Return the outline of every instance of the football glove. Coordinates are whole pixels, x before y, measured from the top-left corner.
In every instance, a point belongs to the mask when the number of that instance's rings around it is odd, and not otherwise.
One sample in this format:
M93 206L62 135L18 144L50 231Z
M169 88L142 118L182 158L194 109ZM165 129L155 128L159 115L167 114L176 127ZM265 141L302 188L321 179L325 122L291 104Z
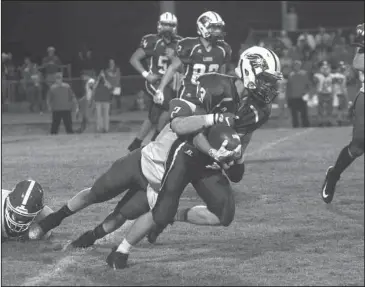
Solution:
M218 150L214 149L210 149L209 151L209 155L216 161L219 162L223 162L229 158L230 158L239 150L237 149L241 149L241 145L238 146L235 150L231 151L227 150L226 147L228 143L228 140L224 140L220 148Z

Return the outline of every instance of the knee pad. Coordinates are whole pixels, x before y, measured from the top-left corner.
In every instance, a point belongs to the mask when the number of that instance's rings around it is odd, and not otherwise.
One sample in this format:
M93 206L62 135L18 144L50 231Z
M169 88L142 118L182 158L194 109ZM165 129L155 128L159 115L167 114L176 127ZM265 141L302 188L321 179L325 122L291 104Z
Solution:
M352 157L356 158L361 156L364 152L364 141L354 140L349 144L349 145L348 149Z

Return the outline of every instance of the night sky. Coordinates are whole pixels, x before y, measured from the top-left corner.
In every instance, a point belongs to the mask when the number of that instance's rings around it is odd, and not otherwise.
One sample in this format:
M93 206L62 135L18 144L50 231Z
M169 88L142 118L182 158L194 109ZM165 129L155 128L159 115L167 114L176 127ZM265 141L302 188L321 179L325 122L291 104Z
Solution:
M158 1L125 1L121 2L101 1L90 2L86 1L44 2L31 2L3 1L1 5L2 19L2 52L12 51L15 60L21 61L26 52L36 56L37 61L45 54L46 46L54 45L63 62L70 62L76 55L83 45L91 47L98 58L115 57L124 74L131 74L135 73L128 63L129 58L139 43L143 35L156 32L156 23L158 19L160 6ZM176 13L179 20L179 33L183 36L196 36L196 26L195 22L198 16L205 11L212 10L220 13L226 23L227 40L235 51L239 48L239 43L246 39L249 28L270 29L281 29L281 11L280 2L257 1L253 2L233 1L182 1L176 3ZM335 2L325 1L289 1L288 5L295 5L299 20L299 28L315 28L321 25L331 27L342 26L353 27L364 21L364 1L339 1Z

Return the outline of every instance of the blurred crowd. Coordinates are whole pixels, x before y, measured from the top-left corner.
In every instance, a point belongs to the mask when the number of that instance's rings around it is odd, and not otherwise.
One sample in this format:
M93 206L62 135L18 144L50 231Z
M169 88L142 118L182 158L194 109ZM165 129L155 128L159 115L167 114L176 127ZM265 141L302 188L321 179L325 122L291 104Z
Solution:
M356 85L358 77L357 72L350 67L355 50L350 44L354 38L353 29L340 29L328 31L321 26L315 32L307 31L297 31L294 24L288 31L276 31L254 32L245 43L241 45L239 53L253 45L263 46L274 50L280 58L284 78L279 84L280 93L274 106L280 109L280 116L287 117L289 110L292 117L293 127L310 125L307 108L313 106L318 108L319 125L327 125L342 124L346 122L344 114L346 113L348 100L347 91L343 86ZM122 87L121 83L122 77L121 72L114 59L110 59L102 65L98 65L94 59L92 51L86 48L79 52L72 62L72 76L71 65L63 65L54 47L48 47L46 53L39 64L30 57L25 57L22 65L15 67L12 53L2 53L2 93L1 98L3 111L6 111L7 103L28 101L30 112L42 113L46 111L54 111L48 100L51 87L58 84L66 79L76 99L75 110L77 110L82 122L80 129L81 133L86 127L92 113L96 114L97 123L96 130L101 133L109 130L109 117L112 105L119 112L121 108ZM138 109L146 109L145 96L139 87L135 87L133 94L136 94L134 106ZM95 90L93 105L89 101L94 85L99 88ZM323 91L324 83L331 82L330 89ZM72 83L68 80L73 76ZM344 76L344 85L338 83L343 81Z
M321 126L342 125L348 122L347 113L348 107L351 103L351 97L349 98L347 87L360 84L358 72L351 67L355 49L351 44L354 40L355 36L352 29L339 29L328 31L323 27L319 27L317 31L313 33L309 31L269 31L262 33L254 33L247 42L241 45L241 52L251 45L258 45L271 49L277 53L280 58L281 67L284 78L279 84L280 95L276 100L276 104L281 110L280 116L286 116L289 107L293 127L301 126L306 127L310 125L308 113L308 108L317 106L317 124ZM297 118L300 114L301 121Z

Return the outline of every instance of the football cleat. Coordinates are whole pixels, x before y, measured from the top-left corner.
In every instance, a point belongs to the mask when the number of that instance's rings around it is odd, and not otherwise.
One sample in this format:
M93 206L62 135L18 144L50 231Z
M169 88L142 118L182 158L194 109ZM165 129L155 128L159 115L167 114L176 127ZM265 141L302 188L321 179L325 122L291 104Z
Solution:
M120 252L115 251L117 250L117 246L116 246L114 247L113 247L111 252L108 256L106 260L107 264L115 270L118 269L123 269L127 267L127 262L129 254L125 254Z
M87 248L93 245L97 239L96 238L93 230L89 230L91 231L88 231L83 234L78 238L71 243L71 246L75 248Z
M335 175L333 171L334 167L332 166L330 166L327 171L325 180L323 184L322 189L321 195L324 202L328 204L329 202L330 204L333 199L337 182L340 178L339 176Z

